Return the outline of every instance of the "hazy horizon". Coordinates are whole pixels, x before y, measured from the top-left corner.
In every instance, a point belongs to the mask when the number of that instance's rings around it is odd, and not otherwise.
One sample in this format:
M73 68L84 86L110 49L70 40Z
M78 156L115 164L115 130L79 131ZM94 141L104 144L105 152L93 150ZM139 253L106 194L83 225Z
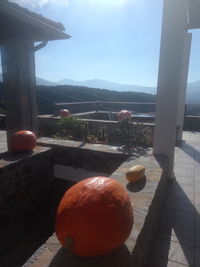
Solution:
M104 81L110 83L115 83L121 85L130 86L134 86L150 88L157 88L157 84L151 86L147 85L132 83L132 84L116 82L117 81L105 80L96 78L85 80L75 80L68 78L64 78L60 80L52 80L48 79L48 80L42 77L36 77L37 79L41 79L51 83L59 84L57 83L61 82L65 80L69 80L80 83L79 82L96 81ZM200 78L199 80L192 81L188 81L188 84L192 84L200 82ZM2 75L2 74L1 70L0 73L0 79ZM1 78L0 80L1 82Z
M157 87L157 83L153 85L146 85L142 84L130 83L132 84L124 82L123 83L115 81L109 80L105 80L98 78L93 78L85 80L76 80L69 78L62 78L59 80L52 80L48 79L49 82L55 83L59 82L63 80L71 80L79 82L83 82L93 80L100 80L108 82L121 84L126 85L134 85L144 87ZM200 76L198 80L190 81L188 81L188 84L195 83L200 81ZM45 79L46 78L40 77L37 78Z

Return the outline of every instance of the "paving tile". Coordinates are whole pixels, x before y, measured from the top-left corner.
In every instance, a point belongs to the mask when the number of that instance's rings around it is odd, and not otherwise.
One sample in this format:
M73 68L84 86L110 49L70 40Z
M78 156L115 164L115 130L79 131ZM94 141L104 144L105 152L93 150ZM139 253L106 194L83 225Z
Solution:
M61 247L61 245L57 238L55 234L54 234L47 240L46 245L50 252L51 251L53 253L54 253L60 249Z
M195 204L198 204L199 206L200 202L200 193L195 193Z
M199 170L199 160L197 160L197 158L200 159L200 156L197 157L195 154L194 164L195 168L198 168Z
M175 175L177 176L181 175L179 176L187 177L189 176L194 177L195 173L194 168L175 168Z
M200 162L200 158L199 151L196 151L195 154L195 160L196 162ZM200 148L197 147L194 149L198 150Z
M169 239L165 238L164 238L160 235L158 235L155 241L154 246L153 255L156 257L154 258L159 257L163 259L168 259L169 255L171 241L169 237Z
M195 178L195 180L200 180L200 166L198 165L199 166L195 166L194 172ZM199 162L198 164L200 164Z
M175 167L176 165L176 164L181 162L183 164L188 164L192 166L194 164L194 160L191 158L179 157L175 159Z
M146 175L148 178L148 180L153 180L151 181L159 182L161 177L161 175L159 173L155 172L150 172L148 173L147 171Z
M195 267L199 267L200 265L200 249L195 249Z
M195 176L194 180L194 184L197 185L195 184L200 183L200 175L196 176Z
M199 154L198 156L196 155L195 154L194 165L195 167L199 168L200 158Z
M192 158L191 160L190 158L189 162L184 162L180 161L179 157L176 158L176 163L174 167L175 171L179 169L185 168L188 169L194 169L194 166L195 164Z
M182 244L187 246L194 247L195 245L195 240L188 239L184 238L181 238L179 235L178 237L174 231L173 231L171 235L163 233L159 233L159 236L163 238L164 239L166 239L171 241L178 242Z
M137 238L140 233L143 226L144 221L147 214L145 211L137 208L135 208L134 211L134 224L131 232L128 239L127 239L125 243L129 251L133 251L135 244Z
M181 211L177 211L175 215L173 227L173 231L174 231L177 237L189 239L194 240L195 238L195 221L194 214L187 212Z
M186 264L184 265L194 266L194 248L189 246L184 245L180 243L172 241L170 246L169 257L168 255L169 260L176 262L180 264Z
M161 233L170 234L171 236L173 227L174 222L174 218L175 218L176 211L175 209L171 209L166 207L164 207L163 212L160 219L160 223L159 232Z
M200 227L197 226L195 229L195 246L198 248L200 248Z
M147 266L150 267L167 267L168 265L168 259L165 259L157 257L152 257L152 258L149 262Z
M169 260L166 267L181 267L188 266L190 265L181 264L183 263L180 264L176 262L170 261ZM160 267L162 267L161 265ZM164 267L164 266L163 265L163 267Z
M185 153L189 151L188 150L182 146L183 147L180 147L175 150L176 152L175 159L177 160L179 159L179 162L182 162L180 159L188 159L189 161L193 159L194 157L192 156L196 154L192 153L192 155L188 153Z
M174 183L174 185L170 187L168 194L168 196L178 198L182 198L187 200L188 199L192 201L194 201L194 189L193 185L188 185L178 184L177 181L175 185Z
M195 193L200 194L200 180L197 182L196 180L195 185Z
M195 209L195 221L196 227L200 227L200 204L196 204L195 207L196 211Z
M176 181L181 185L185 185L185 186L189 185L193 187L194 187L195 183L194 182L194 178L192 177L186 177L180 176L176 176Z
M180 177L175 178L177 179L173 181L168 188L168 195L172 195L177 198L178 197L182 198L186 198L191 195L191 196L194 195L194 183L193 185L194 179L189 176L184 178L186 179L184 180L191 181L191 183L189 184L182 184L178 182L182 180L181 179ZM183 177L182 175L181 177Z
M198 213L200 214L200 204L195 204L195 208Z
M167 259L178 264L182 264L192 266L194 266L194 248L190 246L185 245L178 242L175 242L171 240L167 240L167 239L161 237L157 237L157 239L155 243L155 248L153 254L154 252L155 257L161 258L163 259ZM168 266L173 266L172 263Z
M184 159L186 163L189 162L195 158L195 156L194 149L189 150L191 149L182 148L182 152L184 153L180 153L178 156L180 160Z

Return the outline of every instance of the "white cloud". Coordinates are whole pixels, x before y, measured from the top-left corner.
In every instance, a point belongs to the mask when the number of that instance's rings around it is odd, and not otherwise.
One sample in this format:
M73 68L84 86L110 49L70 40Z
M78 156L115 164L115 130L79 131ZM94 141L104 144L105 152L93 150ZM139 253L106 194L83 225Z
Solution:
M19 5L24 6L41 7L47 4L54 4L63 6L67 6L69 4L69 0L9 0L12 2L18 3Z

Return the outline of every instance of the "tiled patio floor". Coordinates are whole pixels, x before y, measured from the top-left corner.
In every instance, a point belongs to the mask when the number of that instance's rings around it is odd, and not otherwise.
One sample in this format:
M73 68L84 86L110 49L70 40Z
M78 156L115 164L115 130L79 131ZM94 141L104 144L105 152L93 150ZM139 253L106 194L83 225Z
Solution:
M175 165L175 175L176 179L169 187L169 189L163 210L159 232L154 246L154 250L152 254L152 258L147 267L170 267L189 266L200 267L200 133L184 132L184 138L185 142L178 148L176 148Z

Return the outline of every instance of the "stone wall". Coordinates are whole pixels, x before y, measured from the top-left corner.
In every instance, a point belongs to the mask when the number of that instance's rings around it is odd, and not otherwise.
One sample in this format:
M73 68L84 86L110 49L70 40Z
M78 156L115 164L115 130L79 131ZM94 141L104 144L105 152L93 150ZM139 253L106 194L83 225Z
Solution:
M0 114L0 129L5 129L5 124L6 126L5 119L5 115L4 114Z
M99 130L105 127L106 131L108 135L108 144L113 145L121 145L118 137L117 134L119 127L119 125L117 121L102 120L94 119L82 119L80 120L84 123L83 124L87 122L89 123L89 134L96 136L97 136ZM39 131L41 136L51 136L57 132L58 130L57 124L60 119L61 118L55 117L40 116L38 117L39 127ZM149 128L152 133L152 139L149 141L148 146L152 146L153 138L153 134L154 124L150 123L144 123L144 126ZM70 135L74 136L73 132L69 131L69 135ZM80 134L80 139L78 140L81 140L82 136Z
M55 149L55 161L54 159L55 164L59 164L67 166L71 166L77 168L81 168L90 171L102 172L105 173L110 174L115 171L116 168L126 160L128 156L124 154L119 153L111 153L107 152L83 149L82 149L78 147L74 147L70 148L59 148Z
M102 120L111 120L111 119L109 119L109 115L111 112L103 111L90 111L92 112L77 113L73 115L76 116L82 119L87 119ZM112 112L112 116L112 120L117 120L116 119L116 112Z
M187 116L184 120L184 130L191 130L200 131L200 116Z
M11 155L7 153L1 154L0 167L0 250L1 266L21 266L20 264L24 261L24 257L27 257L31 251L45 240L53 230L53 218L51 206L54 202L53 195L54 186L53 167L53 154L51 149L37 148L33 154L26 153ZM18 251L13 255L11 251L19 248L21 246L22 252ZM14 260L16 264L12 264ZM37 240L35 239L37 235Z

